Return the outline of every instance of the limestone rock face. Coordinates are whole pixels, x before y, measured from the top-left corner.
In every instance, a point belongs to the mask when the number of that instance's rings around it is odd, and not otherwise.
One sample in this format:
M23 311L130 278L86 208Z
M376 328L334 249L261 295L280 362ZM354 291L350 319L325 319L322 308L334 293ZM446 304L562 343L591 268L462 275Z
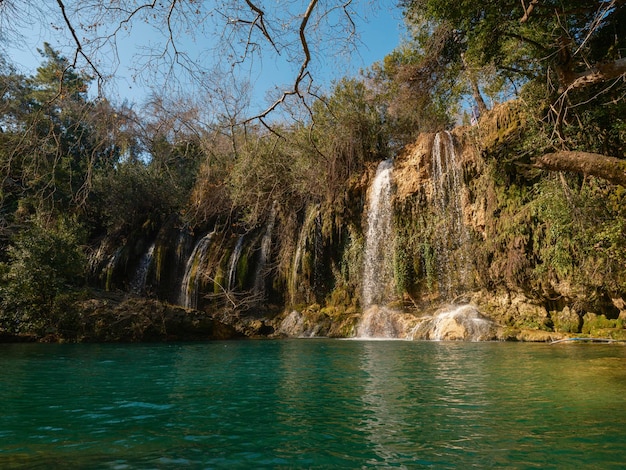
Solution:
M406 147L402 153L395 161L394 175L394 179L396 186L396 197L399 201L403 201L408 197L424 190L431 177L431 156L433 140L433 134L421 134L415 143Z
M323 336L327 336L331 323L329 319L323 315L319 315L311 316L296 310L292 310L285 318L281 320L276 329L276 334L279 336L307 338Z

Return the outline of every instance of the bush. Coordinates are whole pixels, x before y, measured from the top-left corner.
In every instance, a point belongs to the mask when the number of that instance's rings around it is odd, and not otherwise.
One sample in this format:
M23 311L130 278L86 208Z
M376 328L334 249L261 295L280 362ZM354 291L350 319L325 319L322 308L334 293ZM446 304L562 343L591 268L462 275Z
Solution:
M81 228L74 220L63 218L51 223L38 217L24 230L15 237L8 249L8 262L0 264L0 327L13 333L31 333L44 334L57 329L59 320L66 315L58 313L68 309L59 305L67 305L68 296L83 282L86 263L81 246L83 235Z

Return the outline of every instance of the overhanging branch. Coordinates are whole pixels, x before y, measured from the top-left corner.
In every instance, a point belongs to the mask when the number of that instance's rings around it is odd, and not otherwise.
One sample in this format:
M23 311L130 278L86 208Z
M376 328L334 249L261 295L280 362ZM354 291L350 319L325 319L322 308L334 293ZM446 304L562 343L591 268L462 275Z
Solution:
M626 160L595 153L578 151L560 151L553 153L549 153L535 159L534 166L538 168L550 171L562 171L578 173L588 176L593 176L601 178L613 184L620 185L626 187Z
M295 95L301 98L303 97L300 87L303 81L306 77L310 77L310 73L307 69L311 60L311 55L306 36L306 28L312 14L319 0L311 0L303 16L299 29L299 36L304 58L300 67L298 74L295 79L294 84L291 90L284 91L280 97L264 111L257 115L247 119L244 124L252 121L258 119L265 125L262 118L265 118L289 97Z
M65 5L63 0L57 0L57 3L60 9L65 23L69 30L76 45L76 49L72 66L74 68L77 64L77 60L79 55L83 57L84 59L90 66L97 77L99 86L102 84L103 78L99 70L88 55L84 52L82 44L78 37L75 29L72 23L67 14Z
M622 76L626 76L626 57L610 62L598 64L591 68L583 72L575 74L563 74L562 76L564 81L561 85L565 93L571 91L580 89L610 80L618 78Z

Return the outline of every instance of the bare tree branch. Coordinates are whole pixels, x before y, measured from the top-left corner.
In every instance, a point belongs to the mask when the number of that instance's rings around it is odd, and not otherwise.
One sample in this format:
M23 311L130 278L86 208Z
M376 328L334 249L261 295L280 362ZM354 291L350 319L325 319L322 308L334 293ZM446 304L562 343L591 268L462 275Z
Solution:
M522 18L520 19L520 23L524 23L528 21L529 18L535 7L539 2L538 0L531 0L527 8L524 1L525 0L521 0L522 6L524 10L524 14Z
M255 19L251 24L256 27L258 27L277 53L280 54L280 52L276 45L265 24L264 18L265 12L259 8L249 0L245 0L248 5L257 15Z
M588 69L583 72L577 73L563 74L564 83L561 84L561 88L564 89L563 93L580 89L621 77L626 76L626 58L622 58L611 62L597 64L593 67Z
M69 30L76 45L76 49L72 67L76 67L79 54L89 65L98 78L99 89L103 81L103 77L99 71L98 67L94 64L89 56L84 52L83 47L74 27L67 14L65 6L63 0L57 0L57 4L58 4L64 19L65 23Z
M312 80L311 76L307 69L311 60L311 56L306 35L306 27L319 0L311 0L303 16L299 29L299 36L304 58L301 64L299 72L295 79L292 89L284 92L279 98L264 111L246 120L245 123L258 119L267 127L263 119L266 117L285 101L288 97L296 95L302 99L303 97L300 87L304 79L308 77Z

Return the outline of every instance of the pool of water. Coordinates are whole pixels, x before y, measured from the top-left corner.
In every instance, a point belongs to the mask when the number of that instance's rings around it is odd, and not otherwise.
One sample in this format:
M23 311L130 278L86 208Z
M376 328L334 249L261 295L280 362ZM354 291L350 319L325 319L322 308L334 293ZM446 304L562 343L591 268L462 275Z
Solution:
M106 469L169 468L623 468L626 457L626 347L622 345L415 342L318 340L244 341L183 344L103 345L67 345L23 344L0 345L0 468L102 468Z

